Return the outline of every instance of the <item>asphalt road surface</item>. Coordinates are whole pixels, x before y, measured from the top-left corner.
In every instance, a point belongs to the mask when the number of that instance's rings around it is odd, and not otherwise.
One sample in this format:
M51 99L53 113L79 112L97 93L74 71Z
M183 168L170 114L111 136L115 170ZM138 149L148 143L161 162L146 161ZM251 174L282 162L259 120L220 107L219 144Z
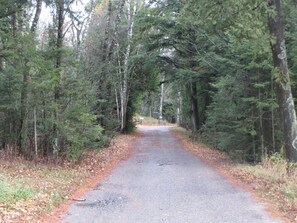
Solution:
M119 165L108 178L84 195L81 199L86 201L73 202L61 223L177 223L279 223L282 221L271 218L265 211L263 205L253 199L250 194L241 189L234 187L225 179L213 169L202 162L191 154L182 149L180 143L171 135L169 127L147 127L141 129L142 135L135 143L135 149L131 157Z

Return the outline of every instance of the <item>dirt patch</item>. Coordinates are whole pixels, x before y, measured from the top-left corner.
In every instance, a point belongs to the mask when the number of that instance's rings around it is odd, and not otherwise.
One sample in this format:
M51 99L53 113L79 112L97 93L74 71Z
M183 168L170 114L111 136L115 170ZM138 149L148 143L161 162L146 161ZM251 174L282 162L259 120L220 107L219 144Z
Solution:
M296 210L292 209L286 210L282 209L285 199L278 194L280 193L273 194L272 187L271 183L267 180L260 177L257 177L249 171L245 170L244 166L250 166L247 164L243 164L237 163L232 160L224 153L220 151L213 149L209 148L194 141L190 139L188 134L183 131L173 129L172 133L179 141L185 149L193 154L201 160L211 166L219 172L230 182L235 186L242 188L249 192L253 195L255 199L265 204L268 213L273 216L280 219L285 222L297 222L296 214ZM270 197L264 196L269 193Z

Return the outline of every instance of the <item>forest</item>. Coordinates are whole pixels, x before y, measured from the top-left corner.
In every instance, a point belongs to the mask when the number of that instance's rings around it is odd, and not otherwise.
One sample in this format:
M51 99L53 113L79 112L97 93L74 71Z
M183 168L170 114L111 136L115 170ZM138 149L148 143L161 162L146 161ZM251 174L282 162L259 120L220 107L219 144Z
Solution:
M292 161L297 161L297 127L295 107L296 100L297 48L297 1L293 0L125 0L2 0L0 6L0 151L15 156L20 155L29 159L42 158L55 160L60 158L77 159L86 148L99 148L105 146L118 132L127 133L135 130L137 116L148 116L166 120L191 130L192 137L227 153L232 157L249 162L259 162L269 156L277 153Z

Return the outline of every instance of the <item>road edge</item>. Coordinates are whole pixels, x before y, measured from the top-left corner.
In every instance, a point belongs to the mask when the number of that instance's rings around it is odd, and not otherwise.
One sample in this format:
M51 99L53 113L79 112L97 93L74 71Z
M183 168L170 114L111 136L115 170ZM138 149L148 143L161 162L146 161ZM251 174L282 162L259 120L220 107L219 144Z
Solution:
M219 151L200 144L194 141L189 138L187 139L178 132L171 128L170 127L170 131L174 137L178 140L184 150L185 150L192 154L201 161L212 168L222 176L232 185L235 187L240 188L249 193L253 199L262 204L263 204L264 210L269 216L280 220L286 223L293 223L289 219L285 217L283 213L282 213L268 200L264 198L259 196L254 190L251 185L241 180L235 176L231 170L234 164L229 157L225 154ZM214 156L210 158L208 159L202 154L206 151Z

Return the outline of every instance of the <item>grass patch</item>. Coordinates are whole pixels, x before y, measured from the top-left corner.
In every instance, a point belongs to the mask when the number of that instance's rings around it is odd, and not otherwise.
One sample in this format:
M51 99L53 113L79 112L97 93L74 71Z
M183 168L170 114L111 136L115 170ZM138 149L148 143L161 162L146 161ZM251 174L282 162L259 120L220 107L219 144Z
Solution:
M297 221L296 209L297 211L297 170L296 166L288 162L284 159L276 161L275 163L274 158L267 160L260 164L253 166L246 164L236 168L241 171L247 175L252 176L253 180L248 183L252 186L254 191L260 196L266 200L271 203L282 213L284 217L288 218L292 223ZM243 180L245 183L246 181L244 178Z
M3 175L1 175L0 178L0 203L1 203L8 207L12 204L22 200L28 200L32 198L33 198L35 192L32 188L27 185L18 182L20 181L18 180L9 179Z
M55 169L50 169L52 170L46 169L44 169L40 171L38 171L38 175L41 177L44 176L45 180L49 182L55 182L61 185L66 185L73 182L74 181L86 173L83 171L80 172L75 169L69 169L57 168Z
M294 205L296 205L297 197L297 186L296 184L292 182L289 182L285 184L283 188L283 192L286 198L291 202L293 202Z
M155 118L146 116L136 115L134 118L134 119L137 124L144 125L152 125L167 124L167 121L165 120L161 120L161 121ZM140 118L143 118L142 123L140 123Z
M172 128L173 131L177 133L185 139L189 139L191 135L191 132L181 127L176 126Z
M62 195L60 191L53 191L50 195L52 205L55 206L59 204L63 201L64 196Z
M73 168L57 166L56 168L49 165L38 165L36 166L30 163L19 163L15 162L13 167L10 162L0 169L4 174L0 174L0 206L9 208L19 201L29 201L32 206L43 206L47 210L49 210L61 203L69 191L69 188L79 184L82 178L86 177L88 174L86 170L79 171Z
M6 162L0 159L0 172L4 173L0 175L0 213L6 213L2 220L0 215L0 222L30 222L35 217L33 216L44 214L52 210L70 196L69 193L83 183L83 179L90 176L90 172L83 166L80 170L78 166L72 166L72 164L64 166L55 166L51 164L48 165L44 164L35 165L32 163L24 161L22 162L16 161ZM21 221L20 220L28 217L28 219Z
M257 187L257 191L265 197L272 201L273 203L277 205L279 209L285 211L289 218L292 218L293 213L289 210L297 210L297 169L296 164L291 163L286 160L282 158L278 154L274 154L268 159L264 161L260 164L255 166L246 165L243 169L256 178L255 182L259 182L259 186Z

